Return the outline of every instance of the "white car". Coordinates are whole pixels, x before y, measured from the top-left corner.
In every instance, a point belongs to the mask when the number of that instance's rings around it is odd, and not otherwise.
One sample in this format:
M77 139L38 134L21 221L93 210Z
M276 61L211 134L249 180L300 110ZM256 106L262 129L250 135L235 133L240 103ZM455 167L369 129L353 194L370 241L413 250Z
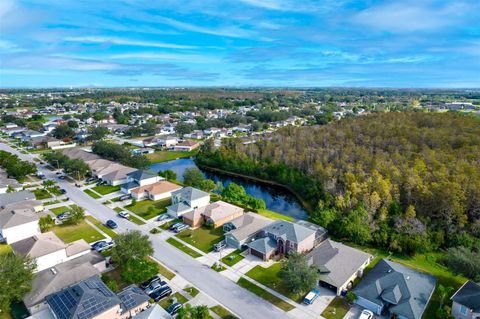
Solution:
M123 218L128 219L130 215L129 214L128 212L122 211L123 212L119 212L118 215L118 216Z
M373 312L372 312L368 310L364 309L361 313L359 317L359 319L373 319L374 317L374 316Z

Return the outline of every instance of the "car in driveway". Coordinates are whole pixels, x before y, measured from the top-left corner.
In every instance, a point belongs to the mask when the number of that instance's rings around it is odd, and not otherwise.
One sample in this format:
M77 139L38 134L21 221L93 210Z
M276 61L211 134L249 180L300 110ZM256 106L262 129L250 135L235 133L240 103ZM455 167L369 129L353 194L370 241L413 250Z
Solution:
M161 288L150 294L148 295L156 302L168 296L172 293L172 290L168 285Z
M157 221L163 221L168 219L171 217L167 214L165 213L157 217Z
M313 304L313 303L320 295L320 291L319 291L316 289L312 289L304 298L302 302L304 304L309 305Z
M117 222L116 224L113 220L107 220L106 222L106 226L107 226L112 229L114 229L118 228Z
M182 224L184 223L179 222L177 223L172 224L169 228L169 230L173 231L178 227L185 224Z
M69 212L64 212L62 213L58 215L57 214L57 219L62 221L68 219L70 217L71 213Z
M174 229L175 234L176 233L179 233L183 231L188 229L189 227L188 225L184 224L183 224L179 226Z
M178 302L175 302L165 309L171 316L175 315L182 306L182 304Z
M374 317L374 313L369 310L365 309L359 314L361 315L357 318L360 319L373 319Z
M144 282L140 284L140 288L143 290L145 290L148 286L154 282L159 281L161 281L161 277L158 275L155 276Z
M150 295L151 294L160 289L168 285L167 284L165 281L161 281L161 280L159 281L155 281L149 284L145 290L144 290L146 294Z
M91 245L92 249L96 250L97 252L101 252L109 249L113 247L114 245L115 244L111 241L110 241L100 240L102 241L95 242L95 243Z
M122 218L128 219L130 217L129 213L125 211L122 211L118 213L118 216Z
M215 252L219 252L220 251L226 247L226 242L227 241L223 240L218 243L214 244L214 250Z

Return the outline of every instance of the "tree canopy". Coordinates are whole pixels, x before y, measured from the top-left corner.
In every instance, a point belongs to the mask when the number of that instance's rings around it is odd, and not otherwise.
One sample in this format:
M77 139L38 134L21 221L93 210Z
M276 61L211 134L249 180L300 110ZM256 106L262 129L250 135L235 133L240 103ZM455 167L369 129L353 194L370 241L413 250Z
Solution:
M132 231L120 234L114 239L115 245L112 249L112 256L115 262L117 262L121 265L127 265L127 263L133 260L143 260L154 252L152 244L148 236L143 234L139 231Z

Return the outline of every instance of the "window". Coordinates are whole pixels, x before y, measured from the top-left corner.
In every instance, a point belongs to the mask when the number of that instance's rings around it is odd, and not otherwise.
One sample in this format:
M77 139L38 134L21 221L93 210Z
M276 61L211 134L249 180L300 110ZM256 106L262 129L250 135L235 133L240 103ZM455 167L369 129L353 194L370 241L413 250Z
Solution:
M467 314L467 308L465 306L461 305L460 308L460 312L463 314Z

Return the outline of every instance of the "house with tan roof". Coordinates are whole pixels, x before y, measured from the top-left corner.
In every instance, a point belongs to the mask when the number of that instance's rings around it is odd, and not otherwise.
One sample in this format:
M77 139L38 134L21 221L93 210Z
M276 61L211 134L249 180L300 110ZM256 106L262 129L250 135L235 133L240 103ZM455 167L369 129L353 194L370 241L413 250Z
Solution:
M189 152L199 147L200 146L199 142L187 140L187 141L182 142L175 145L173 149L176 151L182 151Z
M213 226L215 228L221 226L225 223L233 220L243 215L244 211L243 208L227 203L223 201L218 201L205 206L196 208L192 211L187 213L182 216L184 223L194 228L199 227L204 224L208 224Z
M36 260L37 265L36 272L38 272L75 258L79 257L90 252L91 248L89 244L85 240L81 239L68 244L64 243L61 239L56 236L55 233L50 231L51 232L42 233L16 242L11 245L13 252L20 255L29 257Z
M132 197L138 200L147 199L154 200L158 200L171 197L173 192L181 189L182 187L176 184L163 180L158 182L151 184L135 188L130 191Z

